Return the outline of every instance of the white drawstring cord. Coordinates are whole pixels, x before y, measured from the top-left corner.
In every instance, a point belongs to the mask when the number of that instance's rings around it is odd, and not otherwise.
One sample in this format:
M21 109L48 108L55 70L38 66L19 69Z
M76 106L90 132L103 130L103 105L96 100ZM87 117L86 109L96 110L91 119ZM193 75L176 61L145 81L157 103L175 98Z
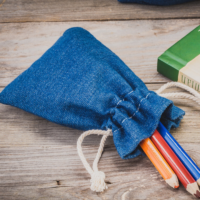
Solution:
M80 158L84 166L88 172L91 176L91 187L90 187L92 191L101 192L103 192L106 188L107 190L107 186L105 182L105 176L104 172L100 171L98 171L98 165L97 167L100 158L102 154L105 143L106 140L108 136L112 135L112 131L110 129L106 131L102 130L90 130L83 133L81 135L78 139L77 144L77 150ZM96 157L93 163L93 171L89 164L85 158L83 153L82 151L82 147L81 145L85 137L92 134L103 135L100 144Z
M175 82L172 82L168 83L164 85L159 89L155 92L158 94L163 97L168 98L184 98L192 100L196 102L200 105L200 94L192 88L181 83ZM192 94L183 93L183 92L166 93L161 94L165 89L173 87L178 87L183 89L187 91Z
M178 82L170 82L160 87L156 92L158 94L159 94L165 90L165 89L173 87L178 87L183 89L194 95L195 97L200 98L200 94L195 90L190 87Z
M106 140L108 136L112 136L112 132L110 129L105 131L103 130L90 130L82 133L77 142L77 148L78 154L84 166L88 172L91 176L91 187L90 187L92 191L101 192L108 188L105 182L105 176L104 172L100 171L98 171L98 163L102 154L105 143ZM184 98L192 100L196 102L200 105L200 95L198 92L191 88L181 83L175 82L171 82L164 85L159 89L155 92L158 94L163 97L168 98ZM103 135L100 144L96 157L93 163L93 170L90 166L85 158L85 157L82 151L82 147L81 145L85 137L92 134L101 135ZM192 94L182 93L184 92L166 93L162 93L164 90L173 87L177 87L181 88Z

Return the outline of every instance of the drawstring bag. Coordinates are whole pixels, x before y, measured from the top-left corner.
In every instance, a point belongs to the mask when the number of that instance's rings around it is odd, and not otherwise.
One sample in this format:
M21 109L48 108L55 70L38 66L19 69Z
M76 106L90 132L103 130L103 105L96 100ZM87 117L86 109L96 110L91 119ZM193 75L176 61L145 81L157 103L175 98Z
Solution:
M119 2L124 3L133 3L148 4L152 5L167 6L177 4L188 2L193 1L195 0L118 0Z
M161 93L166 87L179 86L191 92L192 89L179 83L171 83L163 87L156 93L148 90L144 83L130 70L122 60L87 31L81 28L72 28L67 30L49 50L48 50L24 72L20 75L3 90L0 94L0 103L11 105L46 119L55 123L86 131L79 138L77 144L78 153L85 167L91 176L91 189L98 192L104 191L107 187L105 183L105 173L98 171L97 165L102 153L104 144L106 139L109 135L113 136L114 143L119 154L122 159L129 159L141 155L142 151L138 145L142 140L151 136L154 132L160 120L168 130L172 127L178 127L181 120L184 114L184 111L175 106L172 101L163 97L178 96L178 93L169 93L168 96L161 97L157 93ZM97 155L92 168L87 162L82 152L81 144L84 138L91 134L96 134L103 135ZM192 91L194 96L181 93L178 97L184 97L198 101L196 92Z

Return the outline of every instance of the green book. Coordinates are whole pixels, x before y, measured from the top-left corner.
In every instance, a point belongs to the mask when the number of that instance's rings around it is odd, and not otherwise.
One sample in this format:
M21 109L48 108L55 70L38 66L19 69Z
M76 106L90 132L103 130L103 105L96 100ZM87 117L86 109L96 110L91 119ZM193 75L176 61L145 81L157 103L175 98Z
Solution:
M198 91L200 91L200 26L196 28L180 40L167 50L160 56L159 55L157 66L157 71L159 72L173 81L177 81L185 84L193 88Z

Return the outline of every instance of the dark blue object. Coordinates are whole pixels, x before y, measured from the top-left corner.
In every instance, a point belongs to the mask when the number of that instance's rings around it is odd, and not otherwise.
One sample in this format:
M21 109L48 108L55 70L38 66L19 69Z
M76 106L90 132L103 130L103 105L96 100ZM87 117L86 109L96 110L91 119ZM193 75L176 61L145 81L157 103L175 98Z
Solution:
M134 3L145 4L156 5L163 6L167 6L177 4L188 2L192 1L194 0L118 0L119 2L124 3Z
M14 106L59 124L82 130L99 129L112 129L114 142L120 156L125 159L134 157L142 153L138 145L142 139L152 136L160 120L171 128L171 126L177 127L184 114L182 110L173 105L173 102L165 98L158 96L154 91L149 91L145 85L125 64L122 60L106 47L87 31L81 28L71 28L65 32L61 38L38 60L4 89L0 95L0 102Z
M195 180L199 182L197 183L200 184L200 170L199 168L190 157L184 150L180 145L169 132L164 126L162 123L159 123L158 128L159 133L160 133L165 140L171 148L181 161L188 170Z

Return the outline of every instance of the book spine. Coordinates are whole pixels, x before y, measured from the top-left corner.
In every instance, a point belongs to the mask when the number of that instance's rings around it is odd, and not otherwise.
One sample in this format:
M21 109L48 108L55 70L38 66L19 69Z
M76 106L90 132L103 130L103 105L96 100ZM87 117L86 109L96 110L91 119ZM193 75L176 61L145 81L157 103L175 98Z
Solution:
M178 82L182 83L194 89L199 92L200 92L200 55L199 55L194 58L194 59L187 63L187 65L180 69L179 72L178 78Z

